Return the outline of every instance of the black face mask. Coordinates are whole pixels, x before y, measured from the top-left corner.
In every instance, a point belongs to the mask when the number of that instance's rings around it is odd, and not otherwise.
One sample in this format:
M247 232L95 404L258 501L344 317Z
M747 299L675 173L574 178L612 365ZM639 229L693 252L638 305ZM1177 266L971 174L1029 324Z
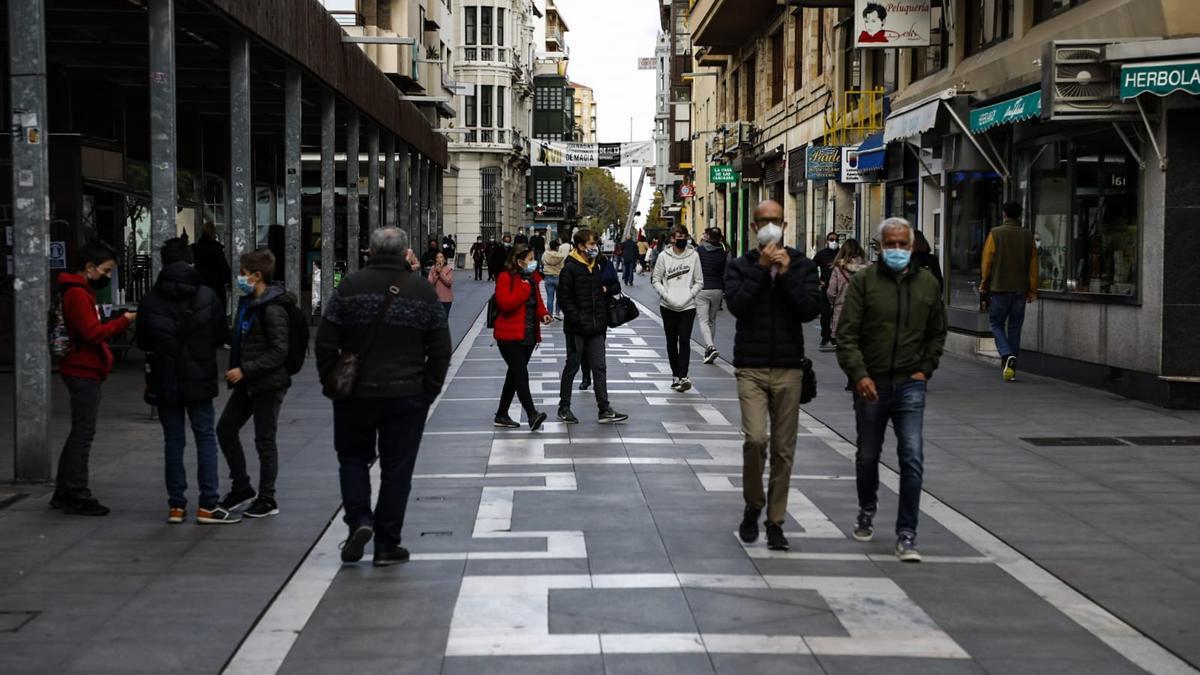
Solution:
M88 282L89 286L94 290L101 290L107 288L111 283L111 277L104 275L96 279L89 279Z
M687 239L675 239L674 242L674 246L679 249L684 249L687 245Z

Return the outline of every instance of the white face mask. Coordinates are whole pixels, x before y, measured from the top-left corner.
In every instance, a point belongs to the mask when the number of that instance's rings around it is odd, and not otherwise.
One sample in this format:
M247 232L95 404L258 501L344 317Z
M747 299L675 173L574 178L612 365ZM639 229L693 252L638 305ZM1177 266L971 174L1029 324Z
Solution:
M760 247L765 247L774 243L782 242L783 230L779 224L772 222L769 223L759 228L756 234L758 243Z
M827 245L830 250L837 250L839 247L839 242L835 240L831 240L833 241L829 241Z

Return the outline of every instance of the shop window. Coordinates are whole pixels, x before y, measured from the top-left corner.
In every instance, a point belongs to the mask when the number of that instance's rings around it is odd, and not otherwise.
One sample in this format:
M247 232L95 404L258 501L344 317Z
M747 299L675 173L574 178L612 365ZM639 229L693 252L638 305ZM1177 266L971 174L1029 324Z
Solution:
M952 40L952 31L946 26L946 14L939 0L934 0L930 9L931 27L930 47L912 49L910 79L915 81L942 70L947 67Z
M965 47L968 56L978 53L1012 36L1013 12L1013 0L966 0L966 28Z
M988 232L1000 223L1001 210L1004 199L1004 185L1000 175L990 171L960 171L950 173L951 205L950 222L954 224L949 237L948 265L950 271L948 281L950 306L976 310L979 306L978 284L981 277L982 252Z
M1087 0L1035 0L1035 23L1039 23L1064 12L1074 7L1084 4Z
M772 61L771 84L771 102L773 106L782 102L783 98L785 77L784 68L784 31L782 28L771 36L771 55Z

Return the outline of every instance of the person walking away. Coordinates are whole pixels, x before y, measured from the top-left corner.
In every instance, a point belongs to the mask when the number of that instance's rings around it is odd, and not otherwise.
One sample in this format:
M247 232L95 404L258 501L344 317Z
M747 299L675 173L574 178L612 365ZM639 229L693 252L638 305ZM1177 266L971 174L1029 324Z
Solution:
M623 281L626 286L631 286L633 285L639 257L639 247L632 235L627 236L622 245Z
M934 253L925 235L920 231L914 231L914 246L912 256L912 265L916 268L923 268L928 269L938 281L939 285L944 287L944 281L942 272L937 257Z
M136 332L138 345L147 357L147 384L156 406L164 435L165 479L168 496L168 523L177 524L186 520L187 480L184 458L186 443L185 417L190 422L197 451L197 480L199 487L199 503L196 519L201 524L233 524L242 519L219 506L219 465L213 401L219 394L216 348L225 343L227 331L225 311L214 292L204 284L200 273L192 266L193 252L180 238L165 241L160 253L163 266L153 289L140 301Z
M671 389L682 393L691 389L692 384L688 376L690 357L691 334L696 318L696 298L705 285L699 256L695 249L688 247L689 234L686 225L678 224L671 229L671 244L657 260L652 276L652 283L660 299L660 312L666 337L668 358L671 366L673 379Z
M95 291L109 287L118 254L102 240L91 240L79 247L73 272L58 274L57 285L65 330L70 340L70 350L60 363L60 375L69 392L70 430L58 460L55 490L49 505L71 515L104 516L111 511L93 496L89 486L89 458L98 420L102 385L113 369L114 357L107 343L112 338L125 332L138 315L130 311L102 324Z
M486 246L483 241L482 236L479 236L470 250L470 254L472 259L474 272L474 281L480 281L483 277L483 271L486 259Z
M701 337L705 347L703 363L712 364L720 355L715 343L716 322L725 292L725 278L730 256L723 244L723 236L720 230L716 227L707 229L704 241L696 250L700 260L700 265L703 275L703 287L696 299L696 306Z
M501 355L507 366L506 376L493 425L500 428L519 428L520 424L511 418L508 411L515 393L525 411L531 433L539 429L548 417L534 407L529 382L528 365L534 350L541 341L540 325L550 324L551 318L538 290L541 277L537 272L537 260L535 252L525 245L517 244L514 248L496 284L495 296L498 313L494 327L494 337Z
M805 359L803 325L821 315L821 291L816 264L800 252L783 245L786 223L781 205L768 199L755 208L751 225L758 245L730 263L726 281L726 302L737 320L734 344L734 362L743 438L743 492L745 507L738 533L743 542L752 543L759 537L757 521L765 506L767 513L765 524L768 547L772 550L788 550L789 544L783 532L791 473L796 446ZM767 493L763 492L763 472L770 447L770 469Z
M513 245L511 235L504 234L501 243L495 246L489 259L489 266L491 279L494 280L498 277L504 266Z
M543 275L543 281L546 290L545 303L550 316L555 319L561 320L562 316L556 303L559 278L568 253L561 252L559 240L555 238L550 243L546 251L542 254L541 259Z
M903 562L920 562L921 556L916 544L923 475L923 420L928 382L937 369L947 334L945 314L940 286L930 271L912 266L913 228L903 218L888 218L880 224L881 260L851 277L838 326L837 362L854 386L854 406L857 432L856 477L859 510L852 536L859 542L873 539L873 520L877 510L878 466L889 421L895 430L900 471L899 505L895 528L895 555Z
M1001 360L1003 378L1007 383L1015 380L1023 324L1027 305L1036 301L1040 284L1038 252L1034 234L1021 226L1022 206L1015 202L1007 202L1002 206L1004 222L989 232L982 255L982 277L979 291L990 299L990 325Z
M204 285L213 290L223 307L227 307L227 288L231 280L231 271L225 249L217 238L215 225L210 221L203 224L201 237L191 247L195 270L200 274Z
M448 263L445 255L439 252L435 257L434 263L427 275L428 282L434 286L437 297L443 308L448 319L454 298L453 286L454 278L453 267Z
M448 323L433 288L409 266L406 260L409 243L408 234L396 227L384 227L371 232L369 266L346 277L336 290L318 330L314 352L323 382L344 352L356 353L360 359L353 391L347 399L333 401L334 437L344 515L349 534L340 551L343 563L361 561L366 544L375 538L373 566L382 567L404 562L410 558L401 538L413 472L430 406L442 391L452 352ZM370 469L378 457L381 485L374 509L371 504L372 491Z
M832 272L833 262L838 252L839 246L839 237L836 232L830 232L826 238L826 247L817 252L813 258L813 262L818 266L822 291L827 290ZM818 349L828 352L834 348L833 337L831 330L832 308L824 291L821 296L821 341Z
M546 243L545 230L537 230L532 237L530 237L528 246L533 252L535 257L535 261L538 265L540 270L541 259L546 249Z
M836 346L836 336L840 315L844 305L845 293L854 274L866 267L865 252L856 239L848 239L845 245L841 246L833 264L833 269L826 291L827 299L832 308L831 330L834 337L833 342Z
M567 360L560 380L560 398L557 415L560 420L568 424L575 424L579 421L571 411L571 387L585 354L595 383L595 396L599 413L599 423L615 423L627 420L629 416L618 412L611 407L607 393L605 347L609 299L620 292L619 287L606 286L597 237L591 230L581 228L573 235L574 247L564 265L559 279L558 299L564 314L564 332L569 342Z
M291 378L286 366L290 339L289 312L287 305L298 305L297 300L280 285L273 283L275 258L269 250L263 249L243 254L237 284L242 294L235 317L228 368L225 378L232 391L217 425L217 437L230 471L232 486L220 503L221 508L231 512L249 504L242 515L252 518L262 518L278 514L276 487L279 454L276 440L278 419L284 398L291 384ZM257 492L252 488L239 431L252 417L254 421L255 444L259 460L259 487Z
M644 275L649 267L649 257L650 246L644 237L639 237L638 244L638 259L641 265L641 268L639 272L640 275Z

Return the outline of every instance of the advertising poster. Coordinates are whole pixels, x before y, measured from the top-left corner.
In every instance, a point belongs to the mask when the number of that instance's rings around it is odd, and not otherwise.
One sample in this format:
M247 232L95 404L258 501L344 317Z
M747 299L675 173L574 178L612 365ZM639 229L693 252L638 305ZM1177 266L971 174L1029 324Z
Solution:
M858 161L858 145L846 146L842 148L842 160L840 182L845 183L860 183L865 182L862 175L859 170Z
M929 46L931 30L930 0L855 0L855 46L859 48L908 48Z
M815 146L809 145L806 150L806 156L805 175L807 180L817 181L840 180L842 175L842 148L838 146Z
M531 139L531 166L575 167L579 168L592 167L650 167L654 165L654 142L588 144Z

